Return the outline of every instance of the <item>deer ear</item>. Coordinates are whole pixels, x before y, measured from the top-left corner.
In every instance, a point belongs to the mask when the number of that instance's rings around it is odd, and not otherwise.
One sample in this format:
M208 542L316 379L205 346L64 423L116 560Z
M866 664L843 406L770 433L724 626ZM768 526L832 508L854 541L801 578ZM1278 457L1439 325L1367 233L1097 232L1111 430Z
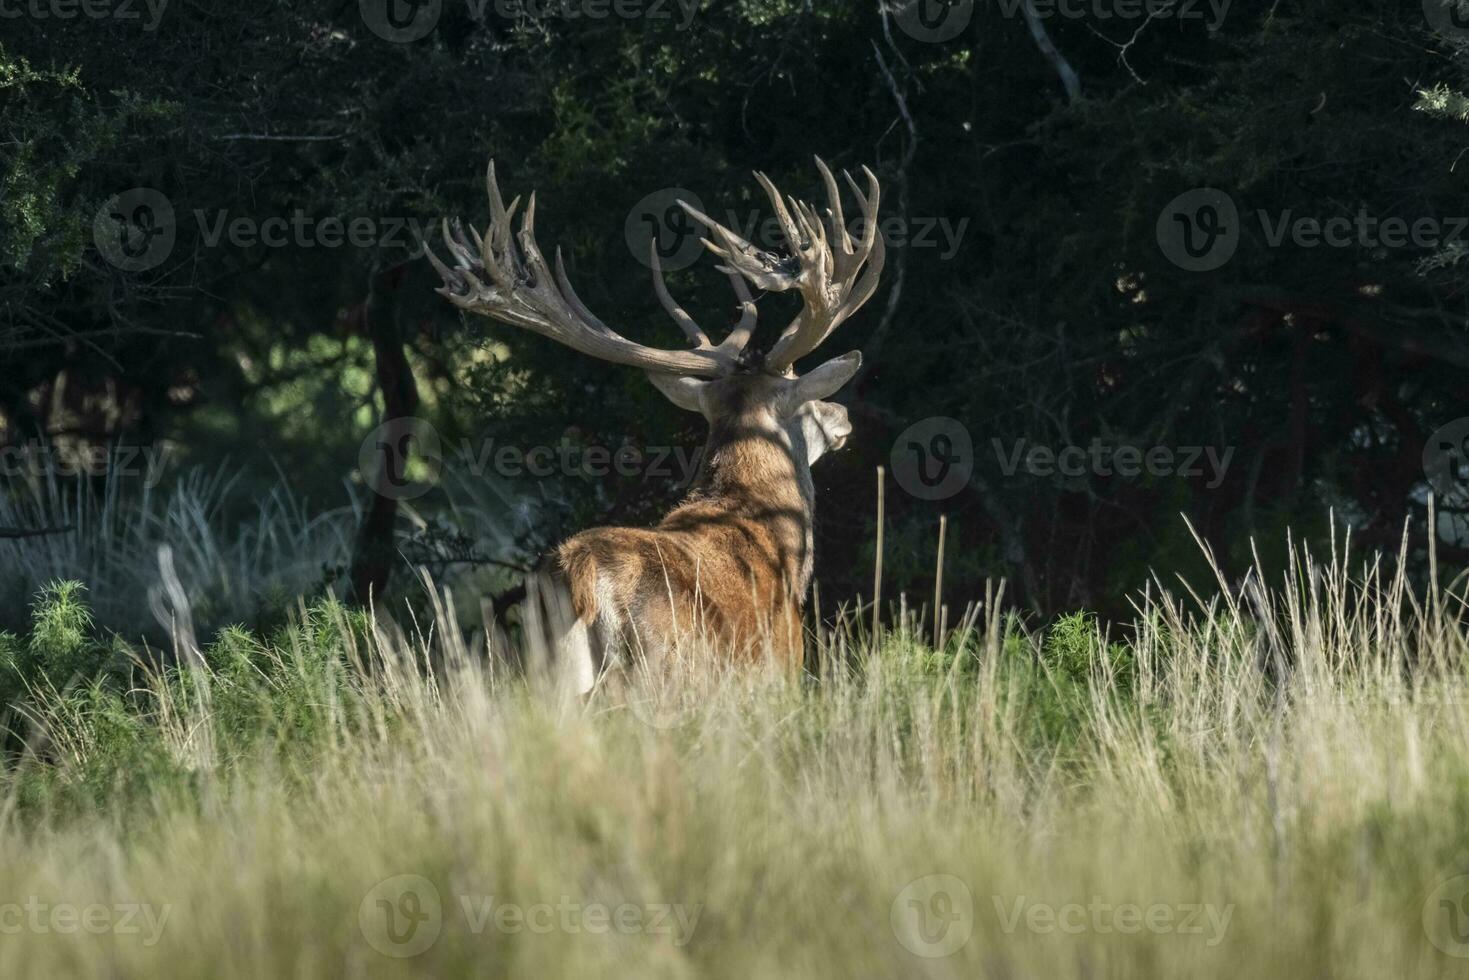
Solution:
M697 378L649 371L647 377L674 405L689 411L703 413L701 395L708 382Z
M794 381L792 410L807 402L825 400L842 388L854 375L860 367L862 358L860 351L853 351L828 361Z

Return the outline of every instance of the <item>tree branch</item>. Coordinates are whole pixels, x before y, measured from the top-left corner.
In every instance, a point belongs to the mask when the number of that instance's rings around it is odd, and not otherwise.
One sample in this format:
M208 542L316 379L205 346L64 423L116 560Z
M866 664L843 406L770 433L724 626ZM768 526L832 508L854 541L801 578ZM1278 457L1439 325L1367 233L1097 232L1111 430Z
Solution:
M1034 0L1024 0L1022 10L1031 34L1038 48L1054 68L1061 80L1070 102L1080 101L1081 96L1081 86L1079 77L1067 60L1055 46L1034 6Z

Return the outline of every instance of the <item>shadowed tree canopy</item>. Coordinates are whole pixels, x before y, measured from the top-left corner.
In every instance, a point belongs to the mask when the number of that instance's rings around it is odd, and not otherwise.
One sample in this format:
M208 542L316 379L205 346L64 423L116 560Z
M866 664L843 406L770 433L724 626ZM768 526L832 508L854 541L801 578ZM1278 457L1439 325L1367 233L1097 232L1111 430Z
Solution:
M642 16L563 16L568 8L444 3L433 31L406 43L380 37L358 3L197 0L133 20L26 16L6 21L0 49L0 439L168 440L184 463L241 465L264 480L278 469L326 500L356 471L362 438L387 416L426 417L447 444L492 436L497 445L698 446L700 423L669 408L637 372L592 361L538 337L454 312L416 243L442 214L484 225L484 162L493 155L508 194L538 190L540 241L560 246L583 301L624 334L669 348L681 344L626 233L648 195L677 187L756 235L772 215L747 174L759 168L800 198L821 199L812 154L851 170L869 164L883 182L888 264L880 291L823 350L863 349L866 365L846 399L857 431L850 447L818 466L818 579L829 596L870 589L876 464L892 465L897 434L931 416L958 419L973 443L968 480L941 502L889 488L885 592L929 590L939 514L950 516L948 590L973 596L986 576L1006 576L1019 603L1044 613L1082 605L1112 612L1149 571L1200 573L1184 514L1229 567L1244 567L1252 534L1275 548L1287 526L1324 542L1331 512L1364 544L1394 553L1406 518L1416 564L1428 546L1424 453L1430 434L1466 414L1469 324L1464 288L1469 32L1432 24L1420 2L1325 2L1166 8L1172 15L1067 16L1020 1L955 6L970 22L946 40L903 4L786 0L637 5ZM566 480L507 562L580 526L651 520L678 496L673 476L613 473L603 480ZM98 246L133 188L156 190L173 210L167 256L143 268ZM716 326L733 310L726 281L707 257L668 276L682 304ZM1440 498L1440 557L1465 564L1467 496ZM372 535L390 565L408 528L401 507L384 505ZM774 295L762 301L762 337L794 309ZM1128 476L1118 447L1136 447L1140 471Z

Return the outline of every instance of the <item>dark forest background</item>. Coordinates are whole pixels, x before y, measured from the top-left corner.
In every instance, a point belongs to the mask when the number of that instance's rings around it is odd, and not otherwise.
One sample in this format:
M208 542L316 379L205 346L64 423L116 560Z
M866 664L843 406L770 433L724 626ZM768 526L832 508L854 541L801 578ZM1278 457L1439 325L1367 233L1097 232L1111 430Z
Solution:
M0 442L169 447L170 473L227 470L234 481L225 519L249 522L252 499L284 478L310 507L340 507L355 485L360 532L350 561L321 563L322 587L411 583L403 563L424 554L504 572L562 534L596 523L649 522L678 497L674 478L512 479L501 528L470 527L438 488L406 505L375 507L360 490L359 447L386 415L426 418L447 444L698 447L703 423L668 406L636 371L592 362L540 338L455 314L401 222L485 218L484 163L493 155L508 193L539 191L541 244L561 246L587 305L639 341L679 345L624 232L650 193L686 187L718 214L769 216L750 171L762 169L790 194L820 197L812 156L877 172L893 237L881 291L822 351L864 350L865 370L844 395L857 429L851 446L818 466L818 578L824 598L871 594L876 465L891 465L898 434L932 416L956 418L972 438L972 473L958 493L937 502L910 495L889 473L884 592L930 590L939 514L950 518L946 592L962 601L1003 575L1013 600L1042 616L1080 607L1120 615L1150 574L1206 575L1184 515L1229 569L1243 573L1254 541L1266 563L1281 562L1288 530L1326 548L1333 519L1362 546L1395 555L1407 520L1414 567L1426 567L1429 436L1468 414L1469 322L1463 220L1468 213L1469 17L1422 2L1323 0L1145 5L1124 0L1057 6L1014 0L945 5L813 0L536 4L444 2L433 30L413 41L387 40L371 3L174 0L156 15L140 2L101 18L52 0L0 15ZM1006 473L995 447L1091 445L1206 448L1233 453L1224 476ZM175 242L162 263L131 271L99 250L94 219L116 194L138 186L161 191L175 210ZM369 219L389 240L374 244L236 244L210 238L219 221L297 216L320 238L326 219ZM1333 244L1271 233L1279 222L1364 215L1437 229L1406 242L1369 234ZM1218 214L1234 228L1234 254L1218 268L1190 270L1158 231ZM727 284L707 257L669 276L683 304L716 323L731 309ZM1469 497L1439 489L1438 555L1443 576L1466 564ZM1170 214L1181 194L1202 187L1223 192L1238 210ZM762 302L762 327L784 323L778 296Z

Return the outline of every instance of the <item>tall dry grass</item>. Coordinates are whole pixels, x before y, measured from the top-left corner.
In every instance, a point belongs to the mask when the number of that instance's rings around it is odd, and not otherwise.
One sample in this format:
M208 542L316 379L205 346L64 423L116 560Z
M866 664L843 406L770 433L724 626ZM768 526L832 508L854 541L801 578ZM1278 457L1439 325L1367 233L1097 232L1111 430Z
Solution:
M203 647L191 674L152 677L117 702L62 690L47 694L26 728L31 747L5 773L0 872L0 976L1232 977L1463 977L1469 943L1469 712L1462 589L1419 597L1379 562L1362 567L1343 550L1318 560L1301 551L1282 579L1141 594L1128 636L1105 637L1083 616L1030 634L991 597L935 651L909 616L876 641L844 627L818 638L818 675L796 686L760 675L708 672L696 683L583 706L495 666L455 622L448 596L425 621L396 624L318 605L267 644L233 633ZM94 903L93 932L47 917Z

